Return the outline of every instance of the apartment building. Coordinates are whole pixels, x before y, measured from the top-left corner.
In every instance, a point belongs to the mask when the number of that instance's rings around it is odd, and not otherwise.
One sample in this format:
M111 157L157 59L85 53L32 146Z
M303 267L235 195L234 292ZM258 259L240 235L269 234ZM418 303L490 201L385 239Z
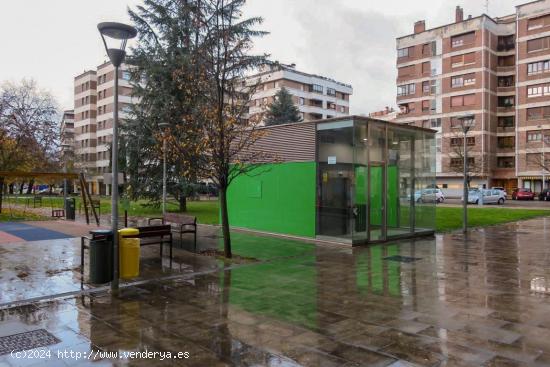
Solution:
M473 186L504 186L509 192L515 187L529 187L538 192L542 187L542 176L548 176L541 164L550 146L546 147L545 137L550 135L550 11L550 0L540 0L517 6L514 14L493 19L485 14L475 17L469 16L465 19L463 9L457 5L454 23L426 30L425 21L419 21L414 24L414 33L397 39L397 101L399 112L395 122L437 129L437 184L451 193L460 193L462 188L463 150L464 137L462 127L466 123L473 124L466 138L468 159Z
M62 156L67 156L74 152L74 110L65 110L63 113L62 118L60 122L60 145L62 148Z
M252 116L263 113L274 100L275 94L284 86L292 96L294 103L302 114L303 121L309 121L349 115L349 107L350 97L353 92L352 86L329 78L303 72L296 70L295 64L288 65L277 63L273 63L262 68L260 72L247 78L246 85L253 85L256 89L249 108L249 115Z
M381 120L390 122L394 122L397 117L398 113L393 107L386 106L384 110L376 111L372 112L368 114L369 117Z
M115 72L113 66L109 61L97 66L96 70L87 71L75 77L74 123L75 129L75 163L86 175L90 192L93 194L110 195L110 182L104 182L104 174L110 173L110 144L112 140L114 112L114 82ZM119 108L119 118L122 123L127 116L130 106L134 101L131 96L132 88L129 82L131 76L123 64L119 69L119 86L118 90Z

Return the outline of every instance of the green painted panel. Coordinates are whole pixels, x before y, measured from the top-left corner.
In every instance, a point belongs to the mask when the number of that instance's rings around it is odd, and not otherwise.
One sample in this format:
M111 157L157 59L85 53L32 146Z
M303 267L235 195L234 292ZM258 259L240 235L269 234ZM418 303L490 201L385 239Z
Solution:
M370 167L370 182L369 180L370 188L370 217L369 222L371 225L380 226L382 223L382 206L383 182L382 177L383 167Z
M398 227L399 208L400 204L399 199L399 170L397 166L388 166L387 171L387 184L388 188L387 197L387 227Z
M310 237L315 237L316 162L288 162L276 164L267 164L252 172L251 176L242 175L236 178L228 189L228 208L230 225L264 231Z

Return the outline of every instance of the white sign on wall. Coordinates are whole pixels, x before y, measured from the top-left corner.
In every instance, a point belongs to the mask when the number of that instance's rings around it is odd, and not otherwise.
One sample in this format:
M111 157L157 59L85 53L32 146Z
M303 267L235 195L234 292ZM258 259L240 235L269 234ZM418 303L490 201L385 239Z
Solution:
M336 156L328 156L328 159L327 160L328 164L335 164L337 163Z

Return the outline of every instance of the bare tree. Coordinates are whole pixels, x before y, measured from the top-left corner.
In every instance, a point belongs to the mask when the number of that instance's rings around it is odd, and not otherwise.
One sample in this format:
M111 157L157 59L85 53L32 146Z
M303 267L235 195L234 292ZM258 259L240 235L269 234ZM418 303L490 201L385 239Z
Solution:
M450 142L454 140L455 144L450 144L450 150L448 155L450 160L455 159L461 164L455 164L449 163L449 170L457 174L462 175L464 174L464 159L465 153L468 158L467 171L467 177L468 187L470 187L471 180L473 177L480 176L483 172L483 161L484 157L479 155L474 152L475 144L469 144L468 138L473 138L473 136L469 137L464 135L461 129L460 131L455 131L449 139ZM464 138L466 138L466 149L464 146Z
M19 170L26 171L59 169L59 163L57 158L59 137L57 128L59 113L56 101L51 94L39 89L35 81L23 79L20 84L4 83L0 89L0 171ZM0 177L0 211L2 202L1 195L3 191L4 179ZM29 187L33 186L31 180Z

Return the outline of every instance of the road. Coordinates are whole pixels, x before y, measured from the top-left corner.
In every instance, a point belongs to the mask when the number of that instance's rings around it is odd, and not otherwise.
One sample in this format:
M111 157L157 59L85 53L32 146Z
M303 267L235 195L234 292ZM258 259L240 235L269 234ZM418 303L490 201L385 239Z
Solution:
M550 201L540 201L536 199L532 201L527 201L507 200L503 205L498 207L520 208L531 209L550 209ZM461 206L462 204L460 199L447 198L444 203L438 205L451 206ZM490 206L499 206L494 204L484 205L485 207ZM470 206L476 206L478 205L470 204Z

